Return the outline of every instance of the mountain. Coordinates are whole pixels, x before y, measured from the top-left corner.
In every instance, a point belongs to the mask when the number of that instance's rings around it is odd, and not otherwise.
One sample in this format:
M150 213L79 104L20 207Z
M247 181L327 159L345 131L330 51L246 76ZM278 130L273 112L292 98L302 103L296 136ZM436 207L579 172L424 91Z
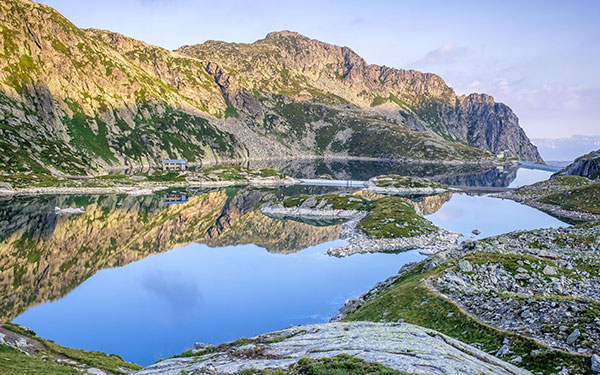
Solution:
M184 158L191 162L213 162L237 159L284 158L321 155L473 161L488 159L503 149L522 160L541 161L539 154L519 126L517 118L508 107L483 94L458 96L437 75L370 65L348 48L330 45L290 32L271 33L264 39L251 44L208 42L171 51L104 30L81 30L50 7L27 0L5 0L0 3L0 168L3 174L23 173L46 174L83 174L130 165L141 166L156 165L162 158Z
M600 180L600 149L579 157L572 163L559 172L556 173L555 176L571 175L580 176L586 177L593 180Z
M295 32L283 31L268 34L266 38L251 44L230 43L211 41L198 45L181 47L176 51L210 62L207 71L214 76L229 101L250 109L254 106L246 99L252 97L261 99L265 92L282 94L297 101L313 100L323 103L353 106L369 113L378 113L392 122L413 130L437 135L447 140L491 151L497 153L506 149L522 160L539 161L543 160L518 124L518 119L506 105L494 102L493 98L485 94L475 94L459 96L437 75L409 70L403 70L369 64L348 47L341 47L310 39ZM255 112L256 117L261 117L262 113Z
M565 161L571 162L579 156L600 148L600 136L594 136L574 135L568 138L559 138L555 139L549 138L536 138L531 140L538 148L541 155L546 161L550 160Z

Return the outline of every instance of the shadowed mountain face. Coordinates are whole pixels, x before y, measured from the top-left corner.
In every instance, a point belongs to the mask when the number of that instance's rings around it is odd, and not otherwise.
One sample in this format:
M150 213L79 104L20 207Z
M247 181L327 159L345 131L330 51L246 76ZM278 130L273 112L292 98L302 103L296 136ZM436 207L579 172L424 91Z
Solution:
M317 227L293 221L277 221L262 215L258 209L267 201L278 198L271 192L241 189L226 189L193 196L184 204L164 205L158 196L138 197L118 196L54 197L27 198L1 202L0 210L0 293L3 297L0 303L0 321L8 321L32 305L61 297L101 269L122 266L131 262L193 242L199 242L217 247L252 243L274 252L289 253L320 243L338 239L340 226ZM54 207L81 207L85 207L85 213L76 215L56 215Z
M161 158L185 158L193 163L252 158L290 158L309 155L366 156L372 157L478 161L502 150L524 160L537 161L542 160L519 126L517 118L508 107L483 94L458 96L436 75L369 65L349 48L330 45L290 32L271 33L264 39L251 44L212 42L171 51L107 31L79 29L52 8L26 0L5 0L0 5L0 170L12 173L33 171L40 174L58 171L80 175L109 167L156 165Z
M294 32L284 31L267 34L266 38L251 44L230 43L211 41L198 45L182 47L176 51L207 61L207 72L214 77L228 101L239 107L248 109L258 118L265 117L267 113L260 106L262 92L278 93L299 101L309 100L342 105L347 104L365 111L382 115L390 121L416 131L437 135L441 138L497 153L507 149L511 155L524 160L541 161L539 154L518 124L518 119L509 108L485 94L475 94L459 96L437 75L368 64L350 48L337 46L311 39ZM275 103L269 108L285 117L285 105ZM336 135L341 129L333 127L324 127Z
M570 175L581 176L589 178L593 180L600 180L600 150L596 150L585 155L579 157L572 163L567 166L561 171L556 173L555 176L560 175Z

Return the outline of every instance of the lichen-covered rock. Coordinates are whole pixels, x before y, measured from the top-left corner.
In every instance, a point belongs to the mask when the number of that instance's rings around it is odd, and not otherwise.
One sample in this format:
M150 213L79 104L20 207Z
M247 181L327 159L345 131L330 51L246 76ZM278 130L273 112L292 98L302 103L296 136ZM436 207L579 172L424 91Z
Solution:
M356 322L357 323L331 323L299 326L268 334L244 341L244 345L228 345L217 347L209 355L199 351L197 356L167 359L159 362L139 371L136 375L176 375L181 373L194 374L236 374L248 369L286 369L303 358L314 358L333 357L340 354L348 354L366 361L379 363L390 368L414 374L465 375L526 375L531 373L502 361L482 351L432 330L409 324Z

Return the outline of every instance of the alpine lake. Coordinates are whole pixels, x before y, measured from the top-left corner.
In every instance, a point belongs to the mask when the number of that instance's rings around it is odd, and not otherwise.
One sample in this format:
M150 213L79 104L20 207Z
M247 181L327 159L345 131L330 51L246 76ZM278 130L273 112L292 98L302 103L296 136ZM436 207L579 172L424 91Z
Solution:
M328 257L326 250L345 243L339 239L340 224L271 219L260 212L262 205L280 201L289 196L330 192L353 192L351 188L298 185L273 189L245 187L203 190L173 190L145 196L113 195L44 196L7 198L0 201L0 319L31 328L40 336L64 346L117 354L127 360L144 366L191 348L195 342L217 344L301 324L327 322L350 299L358 297L379 282L397 273L404 264L424 259L417 249L405 252L360 254L342 258ZM549 178L550 172L520 168L480 170L442 165L408 165L389 162L331 161L258 163L249 167L270 167L293 177L359 180L390 173L427 177L445 184L478 187L516 187ZM534 208L480 193L446 193L425 198L423 205L427 218L440 227L463 234L462 239L481 238L517 230L569 225ZM77 214L56 214L55 208L82 207L85 212ZM482 232L477 236L471 233L476 229Z

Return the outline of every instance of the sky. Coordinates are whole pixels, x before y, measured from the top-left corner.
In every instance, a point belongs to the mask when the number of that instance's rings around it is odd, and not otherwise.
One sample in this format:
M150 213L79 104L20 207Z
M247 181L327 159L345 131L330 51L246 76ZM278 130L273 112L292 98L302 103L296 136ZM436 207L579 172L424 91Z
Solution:
M600 103L600 1L541 1L441 0L403 1L398 0L346 1L308 0L291 2L280 0L236 1L154 0L114 0L92 1L70 0L39 0L56 9L78 26L112 30L143 41L170 49L211 40L234 42L251 42L263 38L270 31L291 30L321 41L350 47L369 63L438 74L459 94L485 92L511 107L520 119L521 125L530 137L541 138L568 137L575 134L600 135L600 120L597 109Z

